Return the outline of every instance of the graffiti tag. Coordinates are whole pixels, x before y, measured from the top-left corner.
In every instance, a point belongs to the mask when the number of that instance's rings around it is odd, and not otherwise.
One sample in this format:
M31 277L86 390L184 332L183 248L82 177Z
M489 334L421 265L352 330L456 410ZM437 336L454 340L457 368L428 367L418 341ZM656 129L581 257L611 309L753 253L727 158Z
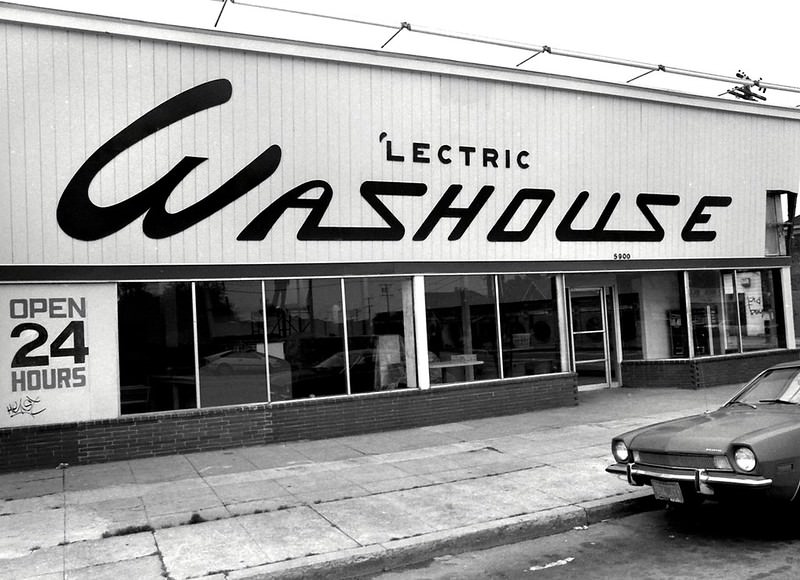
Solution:
M26 397L8 404L7 411L10 417L14 417L27 414L33 416L35 416L45 411L47 408L35 408L40 402L40 398L27 396Z

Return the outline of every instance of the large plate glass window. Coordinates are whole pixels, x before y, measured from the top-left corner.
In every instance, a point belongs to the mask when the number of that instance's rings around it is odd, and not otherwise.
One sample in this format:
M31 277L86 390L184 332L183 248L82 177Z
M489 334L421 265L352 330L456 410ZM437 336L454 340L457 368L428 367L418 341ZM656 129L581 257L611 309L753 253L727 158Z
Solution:
M777 271L765 270L740 270L736 272L737 303L740 314L743 352L786 347L783 318L780 276Z
M345 280L345 301L347 312L348 336L348 352L350 373L350 393L357 393L387 390L417 386L414 341L412 279L392 278L360 278ZM332 359L336 366L344 366L344 360Z
M683 272L659 272L643 275L639 284L633 284L642 294L642 312L643 340L646 345L646 359L671 358L690 358L689 343L688 320L686 311Z
M516 377L556 372L560 370L560 349L555 286L555 280L552 275L530 274L498 275L499 300L504 377Z
M297 279L292 280L267 280L265 284L268 353L277 360L275 367L280 374L279 381L275 378L270 364L270 381L272 401L347 394L345 362L344 322L340 279Z
M427 330L429 351L428 355L431 384L465 382L499 378L498 353L497 311L493 276L434 276L426 277L425 284Z
M191 282L172 283L123 283L118 286L119 335L121 402L122 414L195 408L196 396Z
M627 360L640 360L644 359L641 292L643 283L641 274L618 274L617 279L620 327L619 328L620 340L622 348L622 359Z
M202 407L263 402L267 401L266 356L262 299L262 285L260 281L220 281L216 282L197 282L196 287L198 351L199 364L200 400ZM287 383L277 368L273 375L273 390L277 389L280 382ZM275 357L277 366L283 365L288 373L288 364Z
M722 354L755 351L786 347L785 341L780 280L779 274L770 270L737 270L724 272L710 271L689 272L689 291L691 299L692 325L696 357Z
M733 278L731 274L722 274L716 270L692 271L688 272L691 310L691 323L694 345L694 355L700 357L740 352L739 323L733 291Z

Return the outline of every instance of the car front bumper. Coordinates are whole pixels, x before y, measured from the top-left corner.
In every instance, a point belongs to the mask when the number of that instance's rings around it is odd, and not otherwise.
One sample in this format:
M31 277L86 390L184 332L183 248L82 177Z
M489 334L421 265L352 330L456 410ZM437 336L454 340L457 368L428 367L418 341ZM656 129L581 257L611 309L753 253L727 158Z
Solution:
M613 474L625 475L629 483L634 486L649 485L652 479L691 484L698 493L705 494L710 493L707 487L724 486L730 486L738 488L753 488L757 489L770 487L773 483L772 479L756 475L748 475L731 472L711 471L703 469L672 468L631 463L618 463L607 466L606 471Z

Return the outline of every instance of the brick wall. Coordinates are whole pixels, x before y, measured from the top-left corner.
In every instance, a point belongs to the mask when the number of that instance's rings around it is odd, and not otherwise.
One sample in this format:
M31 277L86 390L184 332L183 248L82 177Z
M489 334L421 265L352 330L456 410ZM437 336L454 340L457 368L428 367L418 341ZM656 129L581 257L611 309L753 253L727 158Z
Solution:
M695 388L727 384L743 383L749 380L759 372L775 364L800 359L800 349L749 353L695 360Z
M689 360L685 359L648 361L623 361L622 366L622 385L626 387L643 388L671 387L695 389L727 384L744 383L761 371L772 365L800 358L800 349L737 354Z
M77 463L78 449L77 424L66 424L37 427L27 427L12 429L0 429L0 472L6 472L39 467L44 468L56 468L61 462L72 463Z
M82 464L178 453L223 449L227 447L256 445L272 440L272 427L269 407L265 405L252 405L138 416L79 424L77 428L78 442L77 463Z
M696 388L694 384L694 375L692 371L692 361L685 359L675 359L677 360L631 361L623 361L621 367L621 383L623 387L642 388L662 388L666 387L679 388Z
M117 419L38 427L25 427L0 430L0 472L34 468L51 468L63 462L75 465L170 454L221 449L229 447L261 444L273 440L270 410L267 404L165 413L154 415L127 416Z
M127 416L118 419L49 426L0 429L0 472L39 468L53 468L63 462L75 465L171 454L204 451L303 439L316 439L452 422L489 416L498 416L554 407L578 405L575 375L564 373L492 383L473 383L425 390L397 390L354 397L307 399L271 405L265 404L170 412L160 414Z
M375 393L362 397L338 398L320 406L319 401L299 400L273 407L273 420L276 441L285 441L303 438L323 438L415 427L493 416L506 415L553 407L577 405L577 388L574 375L561 374L527 378L516 381L505 381L501 383L476 383L434 388L424 391L412 390Z

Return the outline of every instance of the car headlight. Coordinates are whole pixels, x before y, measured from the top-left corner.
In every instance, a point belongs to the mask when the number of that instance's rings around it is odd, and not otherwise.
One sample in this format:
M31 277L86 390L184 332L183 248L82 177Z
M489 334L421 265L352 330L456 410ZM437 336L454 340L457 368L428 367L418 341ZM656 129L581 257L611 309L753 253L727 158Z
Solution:
M743 471L748 472L753 471L756 466L756 458L754 452L750 449L746 447L738 447L734 454L734 459L737 467Z
M629 451L626 445L623 441L619 440L615 440L612 444L612 453L615 459L619 462L624 463L628 462L629 458Z

